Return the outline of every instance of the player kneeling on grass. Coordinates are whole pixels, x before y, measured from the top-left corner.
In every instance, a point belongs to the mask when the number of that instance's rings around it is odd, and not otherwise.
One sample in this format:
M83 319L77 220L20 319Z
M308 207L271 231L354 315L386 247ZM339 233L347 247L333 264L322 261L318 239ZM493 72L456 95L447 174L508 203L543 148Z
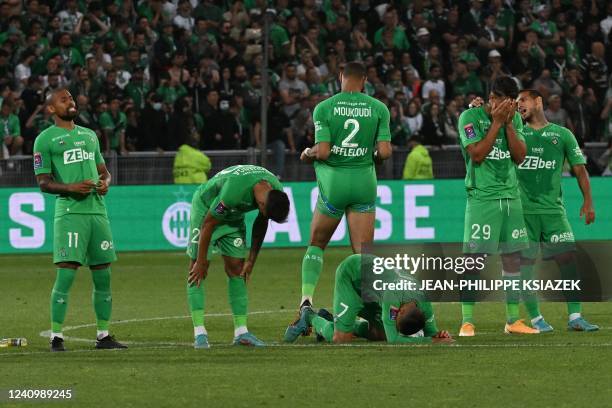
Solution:
M57 267L56 279L51 295L51 351L64 351L62 328L67 310L70 290L78 268L82 265L89 265L92 274L93 286L92 299L96 316L97 334L96 349L116 349L127 348L108 333L112 307L110 263L116 260L111 231L103 195L107 194L111 179L100 151L98 137L93 130L75 125L74 120L79 114L72 96L66 89L57 89L47 97L47 108L54 116L55 124L39 134L34 143L34 171L40 188L43 192L57 195L54 223L54 262Z
M288 215L290 202L278 179L265 168L251 165L236 165L221 171L197 189L193 196L191 211L189 244L187 253L191 260L187 289L189 305L193 323L196 349L209 347L208 336L204 324L204 304L205 296L204 287L201 283L207 276L210 257L214 250L222 255L228 280L228 293L234 321L234 345L264 346L265 344L247 330L247 314L248 302L246 286L265 236L269 219L278 222L284 222ZM245 261L246 226L244 218L246 213L255 210L260 210L253 224L251 249L248 257Z
M312 327L317 334L329 342L340 343L351 342L354 337L361 337L373 341L386 341L390 343L410 343L414 344L431 343L450 343L454 341L447 331L438 331L435 320L431 303L426 300L424 294L417 290L375 290L371 282L362 286L362 275L367 276L372 273L370 255L355 254L346 258L337 268L335 278L333 322L325 318L326 313L323 309L317 313L308 305L302 306L299 320L287 328L284 338L285 342L293 342ZM399 279L412 279L402 277L393 270L385 270L382 280L386 282L393 282ZM362 288L369 293L362 293ZM367 263L364 267L363 262Z

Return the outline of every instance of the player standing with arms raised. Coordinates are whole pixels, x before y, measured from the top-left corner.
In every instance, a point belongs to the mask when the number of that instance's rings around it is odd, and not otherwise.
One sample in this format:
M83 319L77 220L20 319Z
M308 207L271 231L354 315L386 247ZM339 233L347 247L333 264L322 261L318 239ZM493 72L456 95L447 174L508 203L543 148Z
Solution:
M504 279L515 280L520 279L520 251L528 247L528 242L519 191L516 170L516 164L523 162L526 152L525 142L522 133L522 123L520 115L516 111L516 99L518 95L518 87L512 78L505 76L496 79L492 85L488 103L484 106L467 110L461 114L458 125L462 151L466 165L466 176L465 181L467 196L464 231L464 253L474 256L485 254L501 253ZM506 294L506 333L534 334L539 332L527 326L519 318L520 291L508 290ZM468 291L462 293L462 324L458 336L474 336L475 328L473 320L474 298ZM464 279L473 280L479 275L474 271L469 271L464 274Z
M204 325L205 292L201 282L208 275L209 261L214 249L222 255L225 271L228 277L228 294L234 322L234 345L265 346L264 342L260 340L247 330L248 299L246 286L266 234L269 219L278 222L284 222L288 215L290 202L277 177L262 167L251 165L236 165L223 170L197 189L193 196L190 218L190 233L187 253L191 260L187 287L188 301L194 328L194 348L199 349L209 348L208 334ZM245 214L254 210L259 211L252 228L251 248L246 261L246 235Z
M534 265L542 242L543 259L553 258L557 264L561 273L562 279L577 279L576 249L573 232L568 220L562 197L561 183L563 167L565 160L569 162L576 177L583 196L583 203L580 213L587 225L595 221L589 176L585 166L586 160L574 136L569 129L547 121L544 112L542 97L536 90L524 90L519 93L518 108L527 125L523 130L527 148L527 155L524 162L518 168L518 174L524 217L531 247L522 252L521 267L522 279L529 280L534 279ZM599 327L588 322L581 316L581 302L571 294L567 301L568 321L568 331L597 331ZM543 332L548 332L554 330L543 318L540 312L536 293L526 292L524 296L524 302L533 326Z
M51 351L64 351L62 328L67 309L70 289L79 266L86 265L90 267L93 283L93 303L96 315L97 333L96 349L127 348L115 340L108 332L112 308L110 263L116 260L111 231L103 195L107 194L111 180L111 176L101 155L98 138L94 131L74 124L78 112L72 96L65 88L51 92L47 100L47 108L54 116L55 124L39 134L34 143L34 171L41 191L58 195L55 208L53 260L57 267L56 279L51 295Z
M311 224L311 233L310 242L302 263L302 296L300 307L312 304L313 295L323 266L323 253L344 214L346 214L353 253L361 253L361 245L372 243L374 235L375 207L377 192L377 182L374 162L381 162L391 156L389 121L390 117L389 111L383 103L367 95L362 93L366 78L365 66L357 62L349 62L340 74L341 92L318 104L313 113L313 120L315 128L315 147L305 149L301 155L301 160L308 163L314 163L319 193Z

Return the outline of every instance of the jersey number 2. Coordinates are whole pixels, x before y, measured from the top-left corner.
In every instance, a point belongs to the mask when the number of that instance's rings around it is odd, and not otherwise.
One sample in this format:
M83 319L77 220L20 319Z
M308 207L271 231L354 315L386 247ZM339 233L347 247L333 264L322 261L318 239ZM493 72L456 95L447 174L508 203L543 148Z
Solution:
M349 148L353 148L358 147L358 143L350 143L350 142L355 136L359 131L360 127L359 123L357 120L353 119L347 119L344 124L344 130L348 129L349 125L353 125L353 129L352 130L346 138L342 140L341 146L344 147Z

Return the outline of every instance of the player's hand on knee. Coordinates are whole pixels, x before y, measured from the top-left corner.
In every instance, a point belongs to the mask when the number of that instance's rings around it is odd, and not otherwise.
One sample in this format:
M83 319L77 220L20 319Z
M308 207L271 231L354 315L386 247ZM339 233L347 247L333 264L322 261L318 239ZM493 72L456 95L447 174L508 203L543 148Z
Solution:
M252 262L247 260L248 261L245 261L241 272L240 275L247 283L250 281L250 277L252 273L253 269L254 266Z
M81 182L69 184L69 191L73 193L83 194L86 195L91 193L96 187L96 183L95 183L91 180L85 180Z
M190 271L188 278L188 284L200 286L201 281L205 279L208 273L209 261L206 260L202 261L196 261L193 265Z

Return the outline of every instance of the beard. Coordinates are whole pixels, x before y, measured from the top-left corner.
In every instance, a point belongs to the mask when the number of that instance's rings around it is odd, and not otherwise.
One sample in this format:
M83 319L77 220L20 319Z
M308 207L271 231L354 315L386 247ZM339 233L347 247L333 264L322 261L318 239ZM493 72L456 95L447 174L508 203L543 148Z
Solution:
M71 112L67 111L62 115L57 115L61 120L66 121L72 121L79 115L78 110L75 109L74 112Z

